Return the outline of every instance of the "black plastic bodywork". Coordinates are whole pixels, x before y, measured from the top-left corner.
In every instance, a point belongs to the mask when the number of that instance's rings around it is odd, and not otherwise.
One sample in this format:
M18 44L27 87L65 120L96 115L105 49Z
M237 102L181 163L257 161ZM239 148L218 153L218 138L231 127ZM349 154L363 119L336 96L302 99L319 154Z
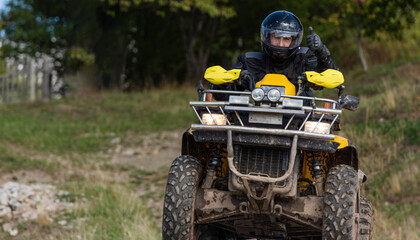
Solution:
M299 138L297 145L297 149L302 150L313 151L328 152L334 156L334 165L339 164L346 164L354 167L354 168L359 170L357 150L351 141L348 141L348 146L339 149L339 143L334 141L322 140L315 139ZM184 132L182 142L182 155L190 155L198 157L202 154L205 148L204 143L227 143L227 132L207 131L203 131L199 130L193 131L189 129ZM250 144L262 146L273 146L286 148L290 148L293 139L287 137L272 135L255 134L245 133L233 133L233 144Z

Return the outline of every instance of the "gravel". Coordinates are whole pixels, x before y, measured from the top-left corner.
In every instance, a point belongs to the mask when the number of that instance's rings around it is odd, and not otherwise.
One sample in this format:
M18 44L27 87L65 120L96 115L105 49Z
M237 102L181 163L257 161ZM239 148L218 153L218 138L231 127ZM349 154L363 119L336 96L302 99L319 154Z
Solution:
M27 185L15 182L7 182L0 187L0 223L2 226L3 231L7 232L12 236L18 235L18 231L17 227L21 222L34 221L41 225L48 225L53 223L55 217L66 211L71 211L73 204L68 202L62 201L69 192L58 190L54 186L46 184L33 184ZM59 225L64 225L65 221L60 221Z

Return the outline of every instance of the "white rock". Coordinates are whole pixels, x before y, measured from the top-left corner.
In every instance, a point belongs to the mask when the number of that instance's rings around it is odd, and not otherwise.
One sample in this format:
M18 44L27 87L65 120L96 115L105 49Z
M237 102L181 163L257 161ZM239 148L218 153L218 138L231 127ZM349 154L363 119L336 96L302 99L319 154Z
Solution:
M7 232L13 229L13 227L11 223L6 223L4 224L3 225L3 231Z
M68 195L68 192L56 190L55 186L43 184L35 184L27 185L14 182L7 182L0 187L0 223L3 223L3 230L10 233L10 235L14 236L18 234L18 232L15 226L21 222L39 220L37 221L45 225L51 224L53 220L61 211L70 211L74 204L63 201L60 201L59 196ZM65 224L67 223L61 222L60 224Z
M62 220L58 221L58 225L59 224L63 226L67 224L67 221L65 220Z
M10 198L10 200L8 202L8 206L14 211L17 207L19 204L17 200L15 199L17 198Z
M120 138L116 137L118 138L115 138L111 140L111 144L117 144L121 142Z
M0 191L0 204L3 205L7 205L8 200L8 196L6 192L4 191Z
M0 218L6 219L10 219L12 216L12 210L7 206L1 206L0 209Z
M136 155L135 154L135 150L131 149L127 149L123 151L122 154L128 156Z
M18 230L16 228L11 230L10 229L9 234L12 236L17 236L18 234Z

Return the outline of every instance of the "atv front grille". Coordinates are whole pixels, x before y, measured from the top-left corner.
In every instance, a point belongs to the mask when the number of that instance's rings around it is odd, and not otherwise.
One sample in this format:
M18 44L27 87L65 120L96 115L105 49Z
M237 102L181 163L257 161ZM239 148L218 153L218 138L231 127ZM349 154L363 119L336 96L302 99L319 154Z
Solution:
M271 177L272 178L276 178L280 177L286 173L288 167L289 151L288 149L261 147L250 146L242 145L234 145L235 151L234 160L235 166L240 173L245 174L252 174Z

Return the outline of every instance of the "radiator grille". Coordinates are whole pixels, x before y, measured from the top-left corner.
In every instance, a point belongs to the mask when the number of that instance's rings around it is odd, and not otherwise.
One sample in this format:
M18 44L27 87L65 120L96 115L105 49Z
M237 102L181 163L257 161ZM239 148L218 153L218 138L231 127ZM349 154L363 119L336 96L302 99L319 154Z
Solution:
M238 171L243 174L257 173L258 174L265 174L273 178L281 177L287 170L289 150L287 149L274 148L264 147L260 147L241 145L235 145L235 165Z

